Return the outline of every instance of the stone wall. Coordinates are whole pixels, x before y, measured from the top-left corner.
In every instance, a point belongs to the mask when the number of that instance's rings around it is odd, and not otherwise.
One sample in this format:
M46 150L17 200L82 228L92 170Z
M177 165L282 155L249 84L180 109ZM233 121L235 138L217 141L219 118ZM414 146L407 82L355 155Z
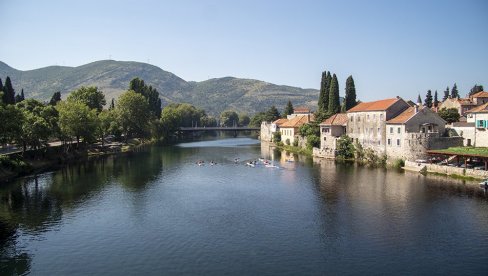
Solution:
M452 147L462 146L463 142L462 137L439 137L439 134L435 133L405 133L400 146L396 146L396 142L391 146L387 146L387 150L386 152L389 159L400 159L412 161L420 159L427 160L429 157L426 150L433 150L444 149Z
M483 179L488 178L488 171L481 170L467 169L462 168L443 165L431 164L411 162L412 161L405 161L405 169L409 170L420 171L424 168L427 172L438 173L449 175L457 175L477 178L478 179Z
M261 125L260 136L260 140L262 141L271 142L273 137L273 134L271 130L271 123L266 122L262 122Z

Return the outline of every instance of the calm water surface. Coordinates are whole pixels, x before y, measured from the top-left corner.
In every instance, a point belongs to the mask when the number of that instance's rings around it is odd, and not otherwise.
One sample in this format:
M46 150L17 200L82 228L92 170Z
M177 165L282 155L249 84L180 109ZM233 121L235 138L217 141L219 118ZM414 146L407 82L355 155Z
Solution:
M146 151L127 156L110 157L70 166L61 170L23 179L0 188L0 274L65 275L92 275L247 274L293 274L319 275L328 274L443 274L484 275L488 274L488 196L473 183L438 177L337 164L329 161L315 162L306 158L278 153L250 138L236 138L182 144L170 147L152 147ZM267 168L261 164L251 169L244 162L262 157L273 159L278 168ZM197 160L206 160L206 166L197 166Z

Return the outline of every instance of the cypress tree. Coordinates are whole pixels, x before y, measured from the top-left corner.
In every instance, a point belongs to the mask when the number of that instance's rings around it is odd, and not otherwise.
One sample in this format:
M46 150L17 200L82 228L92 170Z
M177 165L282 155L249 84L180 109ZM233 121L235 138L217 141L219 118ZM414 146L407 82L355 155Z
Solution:
M459 98L459 94L456 83L455 83L451 91L451 98Z
M24 91L22 88L21 93L21 101L25 100Z
M436 109L437 108L439 104L438 97L438 93L436 89L434 95L434 100L433 105Z
M5 82L5 84L3 88L4 95L3 96L3 100L5 104L15 104L15 91L13 88L10 77L7 76Z
M61 95L60 91L54 93L50 100L49 105L55 106L60 100L61 102Z
M426 107L431 108L433 104L433 100L431 90L428 90L426 95L425 102L424 102Z
M334 114L339 112L340 110L339 88L339 87L337 78L335 74L333 74L332 80L330 84L329 97L328 113L330 114Z
M283 117L286 118L287 115L289 115L293 114L294 110L293 106L290 100L289 100L286 107L285 108L283 113Z
M115 107L115 102L114 98L112 98L110 106L109 105L109 110L113 110Z
M24 96L24 92L22 88L21 93L21 94L16 95L15 98L15 102L17 103L21 102L25 99Z
M4 91L3 90L3 83L0 77L0 92Z
M322 74L320 88L320 92L318 101L318 105L319 111L324 111L329 107L325 104L328 102L328 92L326 89L327 75L327 71L323 71ZM327 101L326 99L327 97Z
M471 96L479 92L485 91L484 90L484 89L482 85L479 85L475 84L473 88L471 88L469 95L470 96Z
M443 101L444 101L449 98L450 90L449 92L449 88L448 86L444 92Z
M342 111L346 111L350 109L356 105L357 104L356 95L356 91L354 81L352 76L349 76L346 81L345 96L344 110Z

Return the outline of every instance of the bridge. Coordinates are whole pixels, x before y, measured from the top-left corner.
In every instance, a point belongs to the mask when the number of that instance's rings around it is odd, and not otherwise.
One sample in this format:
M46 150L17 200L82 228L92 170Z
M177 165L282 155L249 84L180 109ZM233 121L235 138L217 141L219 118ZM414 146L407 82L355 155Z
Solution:
M183 132L189 132L208 131L254 131L258 131L261 129L258 127L236 127L232 126L234 127L181 127L179 130Z

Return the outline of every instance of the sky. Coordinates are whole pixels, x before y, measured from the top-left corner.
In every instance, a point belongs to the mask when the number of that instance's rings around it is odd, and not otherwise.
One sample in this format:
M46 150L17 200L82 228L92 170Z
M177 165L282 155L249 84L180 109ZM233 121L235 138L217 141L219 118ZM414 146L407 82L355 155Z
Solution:
M104 59L145 62L155 65L188 81L197 81L228 76L261 80L276 84L319 89L321 74L324 69L338 75L341 97L344 93L346 77L353 75L359 100L369 101L398 96L415 101L420 93L423 99L428 88L442 95L447 86L452 87L455 82L462 96L476 84L483 84L488 91L488 0L431 1L425 0L371 0L343 1L215 0L134 1L124 0L44 1L0 0L0 23L1 29L0 60L19 70L29 70L54 65L77 66Z

